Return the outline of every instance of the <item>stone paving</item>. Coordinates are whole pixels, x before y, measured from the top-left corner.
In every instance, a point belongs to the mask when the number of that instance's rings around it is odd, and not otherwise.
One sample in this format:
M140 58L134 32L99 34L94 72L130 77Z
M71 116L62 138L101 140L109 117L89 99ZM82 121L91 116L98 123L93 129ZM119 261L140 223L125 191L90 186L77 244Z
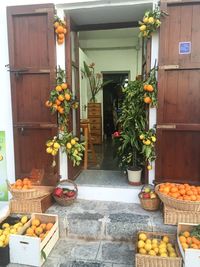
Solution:
M89 241L70 239L65 239L61 238L57 243L52 251L49 256L43 267L129 267L134 266L134 245L130 242L122 242L100 241ZM8 267L27 267L27 265L9 264Z

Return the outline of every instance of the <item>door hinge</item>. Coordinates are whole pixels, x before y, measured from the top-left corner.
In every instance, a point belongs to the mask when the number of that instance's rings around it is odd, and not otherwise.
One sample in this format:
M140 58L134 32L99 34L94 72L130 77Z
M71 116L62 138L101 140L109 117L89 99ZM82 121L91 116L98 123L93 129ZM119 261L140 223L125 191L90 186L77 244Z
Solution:
M158 69L163 70L168 70L179 69L179 65L163 65L158 67L160 68Z

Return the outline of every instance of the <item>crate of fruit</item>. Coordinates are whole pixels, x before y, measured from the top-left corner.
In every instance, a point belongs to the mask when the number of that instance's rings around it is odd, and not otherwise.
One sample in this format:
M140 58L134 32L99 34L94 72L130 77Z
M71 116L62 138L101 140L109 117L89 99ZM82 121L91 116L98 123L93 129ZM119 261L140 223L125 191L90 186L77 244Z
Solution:
M200 222L200 212L192 211L193 210L189 211L178 210L170 207L166 205L164 205L164 224L173 225L179 225L177 224L181 222L184 223L196 223Z
M155 189L156 192L164 204L170 207L180 210L190 211L194 211L196 212L200 211L200 186L194 186L187 184L164 183L163 183L156 186Z
M136 267L156 267L154 266L163 267L182 267L182 260L178 247L176 240L176 236L171 234L164 233L148 232L139 232L137 236L136 248L137 252L136 251L135 257Z
M28 217L26 216L11 216L9 211L7 212L5 216L0 219L0 266L4 266L6 265L10 262L9 243L9 239L11 234L18 234L22 232L26 227L26 224L28 220Z
M29 178L25 178L23 179L17 179L15 183L11 184L10 184L8 180L7 181L8 190L9 190L13 197L13 198L20 199L31 199L43 197L47 195L52 193L54 188L51 186L38 186L32 185L31 179L30 181Z
M34 266L41 266L45 261L50 252L58 240L59 239L59 235L58 216L56 215L47 214L33 213L30 220L26 223L26 227L20 235L10 235L10 262L12 263L29 265Z
M62 206L67 206L72 204L76 200L78 193L78 189L76 184L72 181L68 179L66 180L64 180L60 181L56 188L54 189L53 193L53 197L58 204Z
M200 225L196 224L183 223L179 223L178 225L177 232L177 237L179 248L183 258L185 267L199 267L200 265Z

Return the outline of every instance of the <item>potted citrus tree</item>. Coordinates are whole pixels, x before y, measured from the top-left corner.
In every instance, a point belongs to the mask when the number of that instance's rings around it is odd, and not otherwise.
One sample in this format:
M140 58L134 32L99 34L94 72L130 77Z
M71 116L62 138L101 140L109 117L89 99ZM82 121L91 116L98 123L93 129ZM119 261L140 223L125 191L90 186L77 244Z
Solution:
M121 129L120 134L121 135L114 139L117 141L117 156L119 165L122 169L127 170L128 178L130 184L140 184L141 180L142 167L143 167L145 159L143 153L142 154L143 145L140 139L138 138L143 130L144 130L147 122L147 117L145 108L145 104L143 100L143 81L137 81L129 82L127 87L123 89L124 99L121 108L121 113L119 119L119 124Z

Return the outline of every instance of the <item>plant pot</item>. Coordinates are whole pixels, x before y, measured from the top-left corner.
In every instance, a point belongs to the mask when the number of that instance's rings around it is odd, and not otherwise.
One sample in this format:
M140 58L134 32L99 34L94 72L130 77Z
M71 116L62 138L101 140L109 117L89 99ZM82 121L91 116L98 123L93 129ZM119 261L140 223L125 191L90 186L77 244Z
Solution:
M141 185L141 177L142 169L139 169L133 170L130 168L128 169L127 169L129 184L134 185L134 186Z

